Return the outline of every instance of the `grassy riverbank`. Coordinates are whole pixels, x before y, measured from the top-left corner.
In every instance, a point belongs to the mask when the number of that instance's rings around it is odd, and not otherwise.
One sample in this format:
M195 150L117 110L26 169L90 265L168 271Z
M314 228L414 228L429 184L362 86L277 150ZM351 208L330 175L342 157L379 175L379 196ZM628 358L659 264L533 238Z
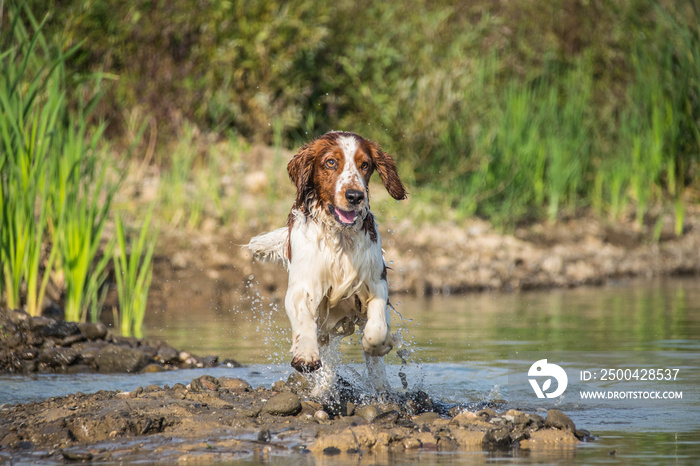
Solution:
M656 242L670 230L679 237L695 222L685 213L694 211L700 198L700 14L696 1L677 2L634 0L614 3L559 0L552 2L472 2L468 7L445 1L416 3L409 11L402 2L318 2L298 1L208 2L193 15L189 2L146 3L101 1L44 3L31 0L18 8L3 5L0 27L2 128L1 281L5 307L25 306L35 314L46 292L76 319L98 314L105 283L121 277L111 275L115 238L113 222L121 211L128 225L147 230L141 220L152 207L155 223L169 230L255 232L279 225L286 217L293 191L284 168L295 147L333 128L354 131L375 140L395 156L410 192L410 202L389 201L379 186L373 189L373 206L382 224L396 216L417 226L447 221L462 227L478 216L507 233L521 225L593 217L602 222L634 223L646 242ZM139 283L140 269L150 266L133 259L125 282ZM120 228L119 265L124 266L129 242Z

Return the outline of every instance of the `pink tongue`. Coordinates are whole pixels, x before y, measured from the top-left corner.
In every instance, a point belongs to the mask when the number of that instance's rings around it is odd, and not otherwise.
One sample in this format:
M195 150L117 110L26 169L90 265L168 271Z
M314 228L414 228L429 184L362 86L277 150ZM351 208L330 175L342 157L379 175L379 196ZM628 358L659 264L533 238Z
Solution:
M356 212L352 211L347 212L340 209L335 209L338 214L341 220L345 223L353 223L354 221L356 216Z

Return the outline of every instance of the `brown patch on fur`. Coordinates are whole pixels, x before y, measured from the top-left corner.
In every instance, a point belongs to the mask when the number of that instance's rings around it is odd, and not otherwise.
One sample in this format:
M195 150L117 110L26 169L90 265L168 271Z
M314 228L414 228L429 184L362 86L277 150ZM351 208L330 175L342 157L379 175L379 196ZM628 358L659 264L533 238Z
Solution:
M354 161L358 171L363 177L365 186L369 188L369 181L374 169L374 165L372 157L372 150L370 142L358 136L357 138L359 142L358 149L355 155ZM361 168L364 162L368 163L365 169Z
M376 243L378 239L377 237L377 233L375 225L374 217L372 213L368 212L362 224L361 231L369 235L371 241Z
M288 229L288 233L286 241L286 255L289 262L291 263L292 256L291 241L291 234L295 219L292 211L289 212L287 224Z
M308 215L308 206L305 205L308 199L308 195L314 191L314 185L315 181L314 176L318 169L318 163L319 155L323 154L334 148L334 139L321 137L301 147L299 151L290 161L287 166L288 173L290 178L295 185L297 190L297 196L293 206Z
M345 162L343 152L337 145L333 144L321 152L317 153L314 164L313 183L316 197L324 209L328 204L334 204L337 180L344 167ZM328 164L334 160L334 164L331 168Z

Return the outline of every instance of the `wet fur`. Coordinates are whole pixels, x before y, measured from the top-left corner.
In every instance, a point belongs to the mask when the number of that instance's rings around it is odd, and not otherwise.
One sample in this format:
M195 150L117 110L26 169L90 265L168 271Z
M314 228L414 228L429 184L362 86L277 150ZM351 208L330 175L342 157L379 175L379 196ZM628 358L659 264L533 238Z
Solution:
M332 335L352 335L357 324L363 329L362 345L369 368L378 367L377 359L390 351L395 343L390 331L386 265L382 255L381 238L369 205L369 180L374 171L378 172L387 191L396 199L405 199L406 191L399 178L393 158L381 150L378 145L353 133L331 132L303 146L288 164L288 172L297 192L286 227L254 237L248 245L256 258L281 264L290 272L285 306L292 328L292 366L300 372L313 372L321 367L319 344L326 344Z

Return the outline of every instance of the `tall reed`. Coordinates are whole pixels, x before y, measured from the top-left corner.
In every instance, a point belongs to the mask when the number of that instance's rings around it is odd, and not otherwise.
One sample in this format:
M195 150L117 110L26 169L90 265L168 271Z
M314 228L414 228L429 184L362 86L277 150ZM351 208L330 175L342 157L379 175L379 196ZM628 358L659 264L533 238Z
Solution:
M87 319L89 309L98 312L100 291L107 277L109 263L114 247L114 240L102 244L104 227L117 186L106 179L107 168L99 154L98 147L104 128L88 126L85 116L68 117L70 131L63 132L58 136L61 152L55 157L51 172L52 182L52 209L53 241L60 253L58 267L65 279L65 319L74 321Z
M65 93L62 88L61 68L67 55L61 54L50 63L42 58L49 50L41 31L43 23L39 24L27 9L17 8L10 15L10 30L2 36L0 62L3 71L0 75L0 253L2 286L8 308L19 308L21 304L21 284L27 283L26 306L30 315L36 315L40 309L52 265L56 255L52 252L44 264L42 255L49 199L49 182L47 175L53 151L54 135L66 105ZM33 31L29 31L19 16L24 13ZM41 266L44 265L44 278L39 282Z
M158 232L150 232L150 223L152 212L152 207L143 222L137 239L131 238L128 242L121 216L116 215L116 230L117 248L113 258L119 301L119 327L123 336L131 336L142 337L142 326L145 315L148 295L152 277L152 260Z
M0 111L1 176L0 259L2 263L3 289L7 307L20 308L22 283L27 285L26 301L27 309L31 314L39 313L50 274L63 277L65 281L65 315L67 320L86 320L89 308L94 313L98 310L114 242L102 245L104 225L117 184L108 181L105 160L99 153L99 141L103 137L104 125L94 126L88 123L88 115L100 96L100 79L95 80L96 89L88 101L77 100L77 110L72 110L69 103L66 62L78 46L65 52L47 41L42 32L43 22L39 24L26 5L20 5L9 12L10 30L1 36ZM43 279L38 279L43 266Z

